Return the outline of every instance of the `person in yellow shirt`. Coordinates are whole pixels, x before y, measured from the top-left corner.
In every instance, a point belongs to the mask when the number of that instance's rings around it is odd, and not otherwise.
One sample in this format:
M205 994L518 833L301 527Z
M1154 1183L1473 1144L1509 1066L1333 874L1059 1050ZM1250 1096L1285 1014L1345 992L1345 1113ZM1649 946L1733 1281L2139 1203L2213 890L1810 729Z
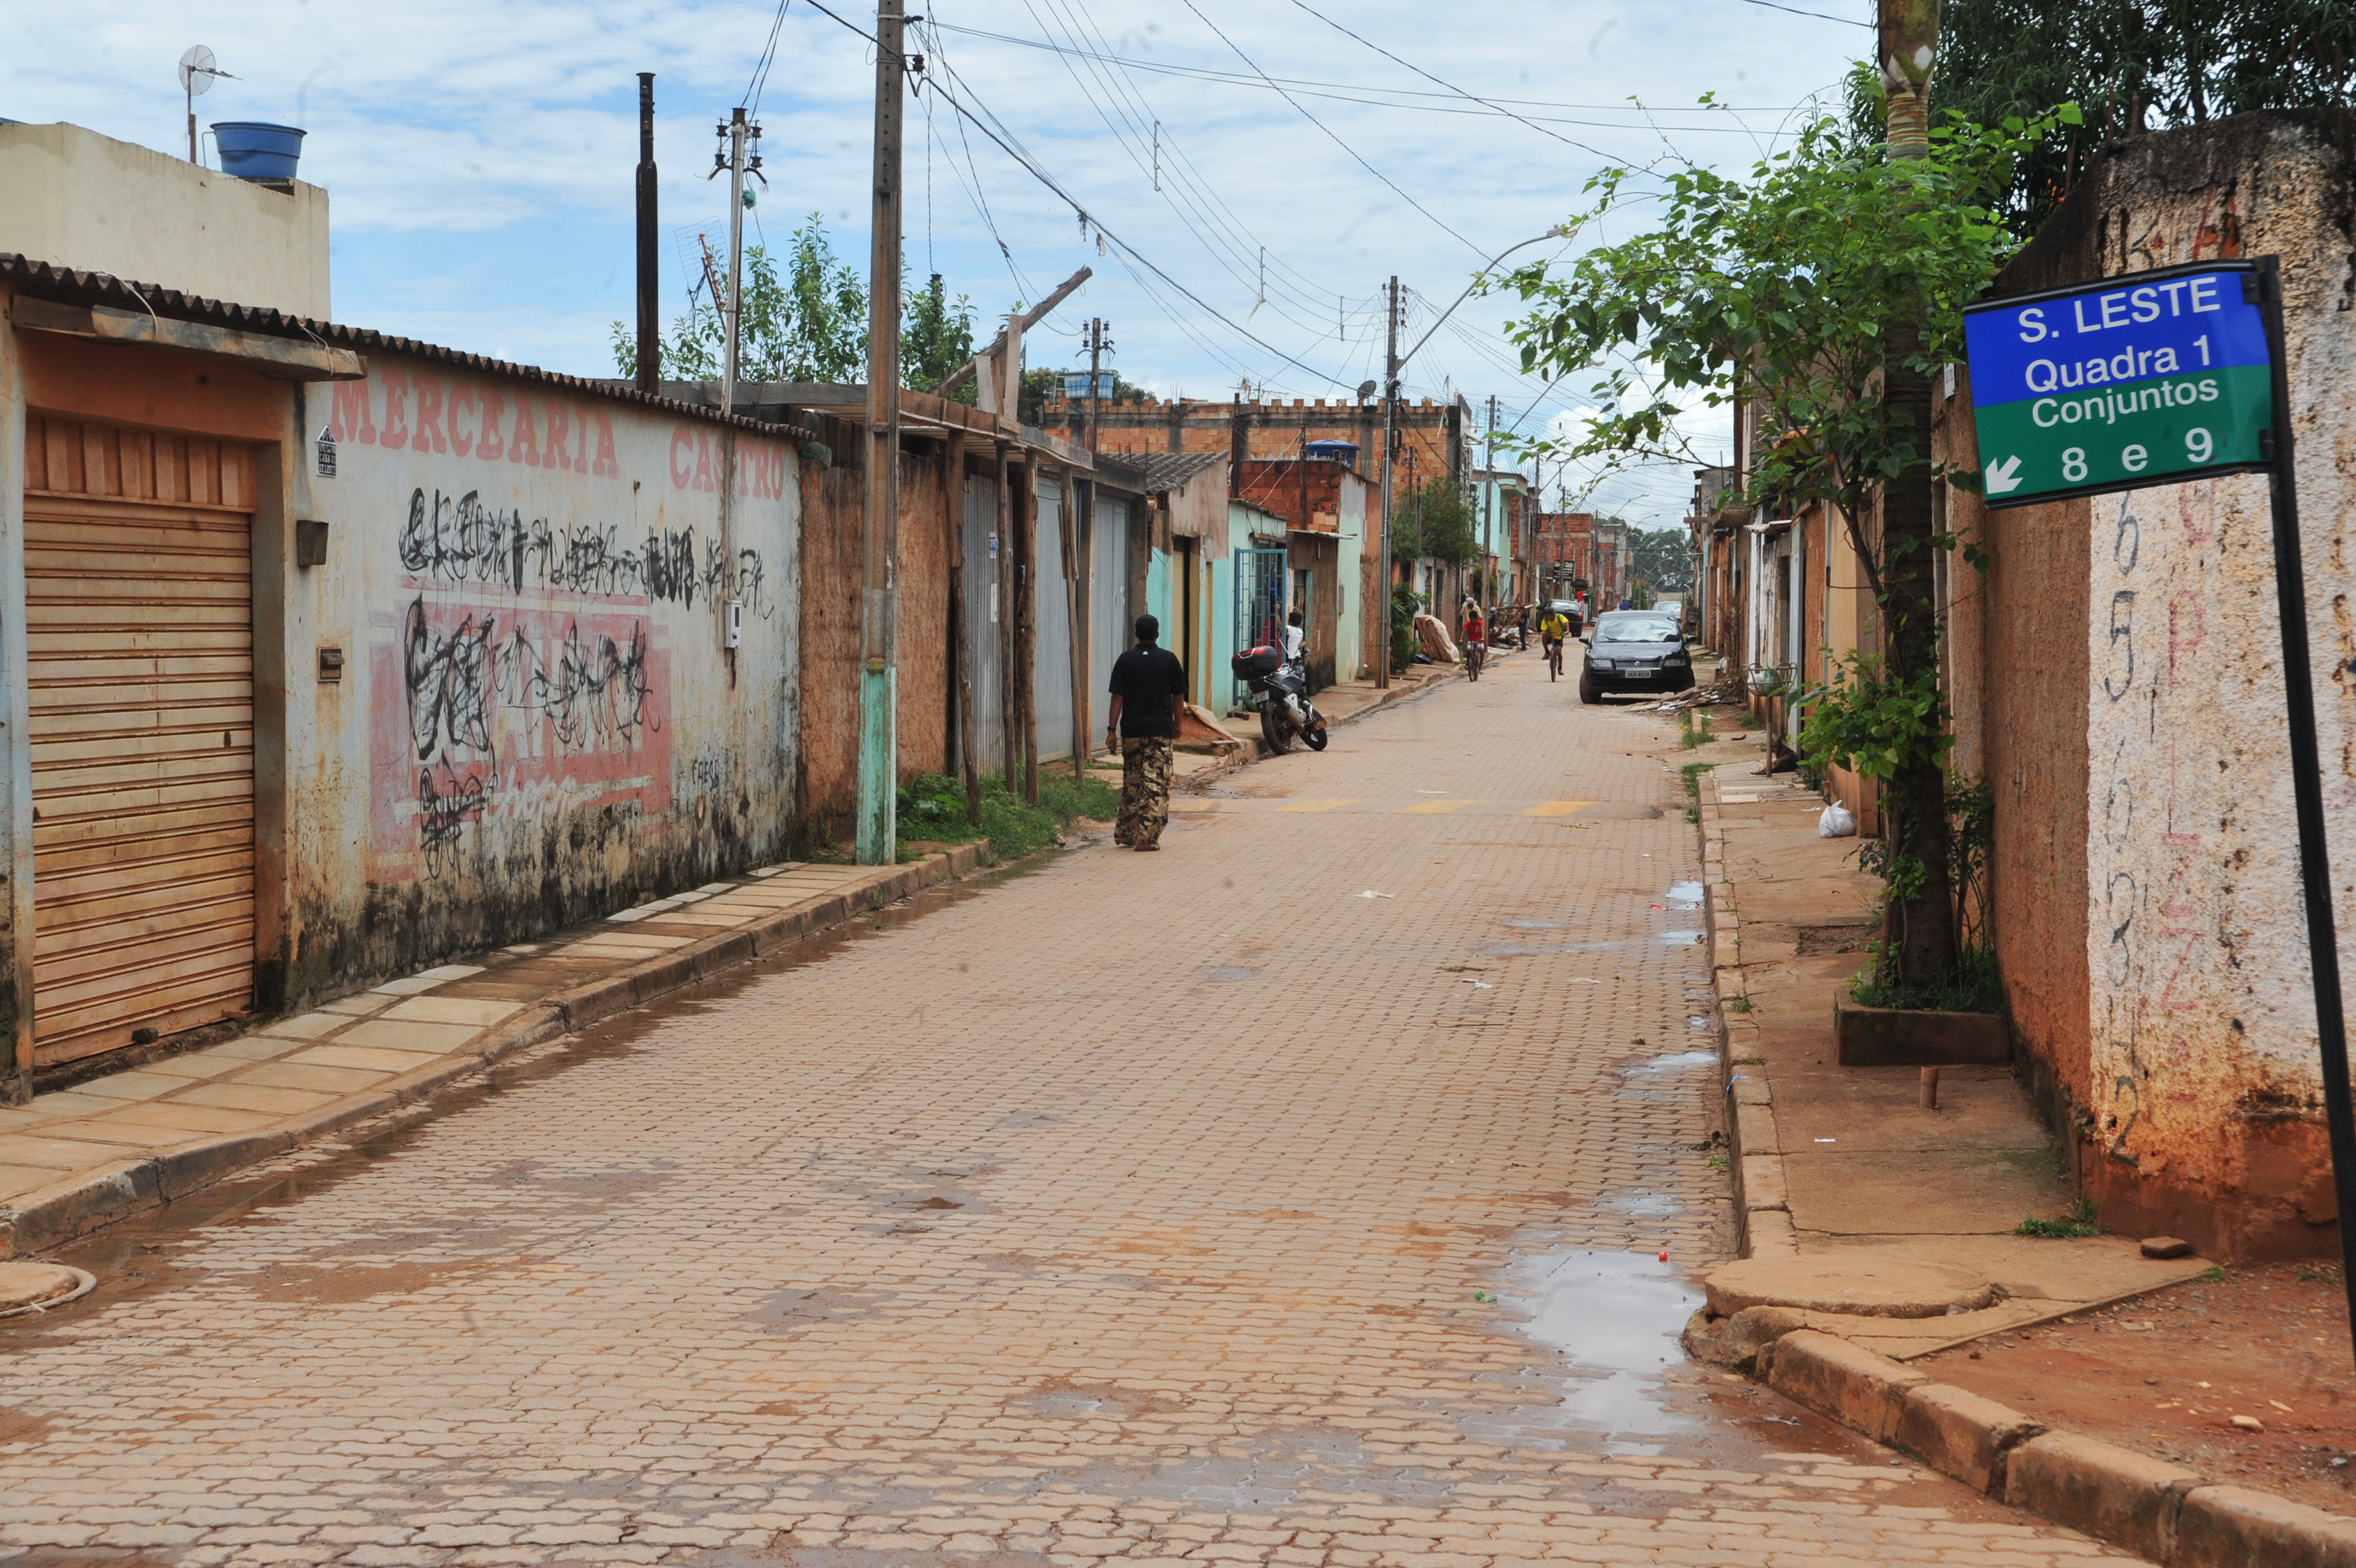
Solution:
M1551 670L1558 673L1564 641L1569 634L1569 622L1559 611L1549 608L1539 618L1538 626L1544 650Z

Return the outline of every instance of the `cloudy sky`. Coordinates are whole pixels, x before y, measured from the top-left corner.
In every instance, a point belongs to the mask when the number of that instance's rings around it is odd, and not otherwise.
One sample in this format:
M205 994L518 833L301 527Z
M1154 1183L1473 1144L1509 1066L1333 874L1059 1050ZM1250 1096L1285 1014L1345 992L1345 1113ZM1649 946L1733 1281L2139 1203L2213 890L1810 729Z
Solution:
M1870 42L1862 0L1790 0L1801 15L1751 0L1552 0L1510 6L1348 0L910 0L932 87L908 102L905 244L912 275L937 271L987 318L1043 293L1084 263L1096 277L1030 340L1033 366L1071 364L1085 317L1107 317L1122 374L1158 394L1226 398L1244 380L1272 397L1339 397L1380 368L1381 288L1394 272L1408 292L1408 341L1420 337L1487 257L1563 219L1598 166L1681 157L1734 167L1755 160ZM138 0L88 0L73 6L15 6L0 74L0 118L68 121L164 150L186 150L177 59L200 42L235 76L198 101L199 120L265 119L307 129L303 175L333 193L335 312L339 320L576 373L612 374L611 323L631 316L636 71L656 70L667 314L682 307L700 232L725 245L725 181L710 181L715 123L747 98L774 35L757 105L767 176L747 240L781 241L809 213L822 214L840 255L864 266L873 46L806 1L720 0L649 6L603 0L412 0L401 6L310 0L223 0L202 8ZM1501 331L1507 304L1475 298L1459 309L1406 368L1408 396L1497 398L1500 425L1535 432L1575 419L1584 378L1550 389L1520 376ZM1648 523L1678 516L1691 480L1669 471L1605 480L1592 503ZM1704 452L1724 444L1721 416L1693 426ZM828 0L841 18L873 30L871 7ZM992 132L1062 188L1059 195L991 139ZM1695 109L1705 91L1734 109Z

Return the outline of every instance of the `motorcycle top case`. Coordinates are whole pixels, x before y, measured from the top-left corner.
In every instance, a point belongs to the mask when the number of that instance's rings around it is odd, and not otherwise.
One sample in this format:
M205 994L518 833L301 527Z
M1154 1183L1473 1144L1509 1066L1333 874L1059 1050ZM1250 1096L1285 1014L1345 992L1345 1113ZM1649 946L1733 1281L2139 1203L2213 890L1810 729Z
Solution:
M1230 662L1233 672L1237 678L1264 678L1276 673L1281 666L1281 653L1272 645L1261 645L1234 656Z

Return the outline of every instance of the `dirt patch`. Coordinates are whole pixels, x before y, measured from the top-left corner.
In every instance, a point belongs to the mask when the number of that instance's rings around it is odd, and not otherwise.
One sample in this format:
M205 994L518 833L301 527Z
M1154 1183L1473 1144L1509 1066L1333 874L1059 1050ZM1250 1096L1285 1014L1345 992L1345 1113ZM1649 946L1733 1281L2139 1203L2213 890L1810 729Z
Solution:
M2194 1281L2122 1304L1917 1360L1912 1367L2023 1412L2048 1424L2185 1465L2218 1480L2250 1486L2338 1513L2356 1514L2356 1390L2344 1293L2336 1268L2271 1264L2228 1270L2222 1279ZM2258 1421L2263 1432L2235 1428L2236 1415Z
M0 1446L20 1444L35 1445L44 1441L54 1426L53 1419L28 1412L0 1406Z
M1795 928L1798 956L1858 953L1865 952L1876 935L1876 927L1865 924L1802 926Z

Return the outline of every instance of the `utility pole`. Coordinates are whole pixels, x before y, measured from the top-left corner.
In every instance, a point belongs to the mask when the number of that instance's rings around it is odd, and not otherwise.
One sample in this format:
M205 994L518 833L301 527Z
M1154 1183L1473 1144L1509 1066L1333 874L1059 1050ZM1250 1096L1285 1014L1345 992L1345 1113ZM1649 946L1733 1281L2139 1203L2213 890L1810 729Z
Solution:
M1488 421L1483 464L1483 518L1484 544L1493 550L1497 541L1494 513L1497 490L1492 476L1498 408L1498 397L1493 393L1488 400ZM1508 571L1510 576L1510 547L1507 553ZM1494 597L1495 590L1493 583L1489 596Z
M1097 451L1098 439L1099 402L1098 382L1101 353L1111 346L1105 335L1106 323L1100 318L1091 318L1088 325L1089 368L1090 372L1087 408L1087 444L1092 454Z
M641 154L637 172L637 389L651 396L660 392L659 260L657 170L654 149L654 72L639 72Z
M864 554L861 662L861 720L856 819L856 859L862 865L885 865L896 859L896 759L895 581L898 502L902 127L905 63L903 0L878 0L871 250L867 424L862 517Z
M730 263L726 298L723 303L724 336L721 409L723 413L732 413L738 370L741 315L743 223L747 125L746 111L741 105L733 110L731 122L722 130L728 142L727 166L731 176L730 217Z
M1390 627L1392 590L1391 528L1393 501L1392 466L1399 366L1398 352L1398 279L1393 274L1387 286L1386 372L1382 392L1384 402L1383 461L1380 485L1380 567L1377 590L1380 595L1381 655L1377 664L1377 688L1389 688L1392 639Z

